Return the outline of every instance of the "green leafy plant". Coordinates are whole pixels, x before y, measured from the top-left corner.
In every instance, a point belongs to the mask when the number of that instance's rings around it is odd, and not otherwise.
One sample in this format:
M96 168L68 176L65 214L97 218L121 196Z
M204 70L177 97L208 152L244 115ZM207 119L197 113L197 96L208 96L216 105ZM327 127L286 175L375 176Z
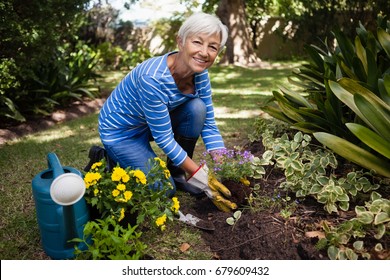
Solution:
M232 216L227 218L226 221L227 224L232 225L236 224L239 219L241 218L242 213L239 209L238 211L235 211Z
M364 122L365 126L357 123L345 123L349 130L360 139L364 146L361 147L346 140L331 134L323 132L318 132L314 134L318 141L327 146L345 158L370 170L373 170L379 174L390 178L390 106L369 90L359 84L355 81L344 77L337 82L329 82L330 87L340 100L342 100Z
M374 237L377 239L381 239L384 235L390 228L390 200L381 197L381 195L376 192L371 192L371 200L364 206L356 206L355 210L356 214L356 219L363 224L367 225L372 225L375 231Z
M339 178L335 173L338 166L337 160L334 154L328 150L319 148L311 144L311 136L298 132L290 138L287 132L280 137L273 138L273 133L269 129L265 128L262 136L262 142L266 150L263 154L263 160L271 166L274 162L275 167L283 170L286 180L280 184L280 188L286 191L290 191L294 192L297 198L303 198L307 196L313 196L319 203L324 204L324 208L328 213L338 212L338 209L345 211L349 210L351 198L356 200L364 194L377 189L381 186L371 182L366 178L375 176L369 172L357 171L348 172L347 176Z
M76 100L80 100L84 97L95 98L99 96L99 89L96 83L96 78L100 76L94 72L100 59L98 53L83 42L79 40L75 45L67 43L57 47L51 56L43 61L32 64L28 70L28 74L23 77L16 88L12 88L4 89L4 95L1 93L0 105L4 110L4 114L0 113L0 117L3 115L8 118L12 118L23 122L28 117L39 115L48 115L57 107L61 104L66 104ZM0 67L5 67L9 68L13 65L0 65Z
M146 246L140 239L142 232L136 230L138 226L131 226L129 223L126 228L117 223L116 219L109 217L105 217L107 218L90 221L84 226L84 238L82 239L77 238L72 240L74 242L83 242L87 246L87 250L81 250L76 246L74 252L76 259L97 260L103 259L118 260L137 260L143 257Z
M105 42L98 45L97 50L98 48L99 57L103 58L99 64L101 66L105 69L124 69L128 70L134 67L139 63L151 57L152 55L149 50L149 49L139 44L136 49L130 52L123 49L119 46L115 46L109 42Z
M355 209L356 217L344 222L337 226L330 226L325 222L323 222L323 228L325 232L325 238L320 240L318 245L320 248L324 247L328 247L327 251L330 259L358 259L359 257L367 259L371 258L371 252L364 248L364 242L362 239L367 235L373 235L375 239L381 240L384 235L389 233L390 229L390 201L381 197L379 193L373 191L370 197L370 201L364 206L356 206ZM380 242L374 246L374 251L380 253L384 249Z
M126 216L136 216L136 224L140 225L145 221L151 222L162 230L165 230L165 224L167 220L172 220L174 215L178 211L180 206L177 198L167 199L166 194L172 187L169 179L170 175L169 171L166 167L166 163L159 158L155 158L148 163L151 167L150 171L146 175L140 170L124 169L118 166L113 168L113 172L106 172L105 161L97 162L92 165L90 171L86 173L84 179L86 187L85 199L90 205L98 210L102 218L113 217L119 222L123 220Z
M279 91L273 91L272 103L262 108L274 117L290 124L291 128L297 129L314 135L317 140L341 156L369 170L373 170L381 176L389 177L390 163L389 159L390 151L389 133L390 129L390 76L389 72L390 62L390 36L388 28L389 23L379 16L376 34L367 30L360 24L356 30L357 36L352 41L339 30L335 30L333 34L337 43L336 48L330 47L325 41L319 46L314 45L306 46L307 51L311 58L309 63L294 71L288 81L302 90L292 90L281 87Z

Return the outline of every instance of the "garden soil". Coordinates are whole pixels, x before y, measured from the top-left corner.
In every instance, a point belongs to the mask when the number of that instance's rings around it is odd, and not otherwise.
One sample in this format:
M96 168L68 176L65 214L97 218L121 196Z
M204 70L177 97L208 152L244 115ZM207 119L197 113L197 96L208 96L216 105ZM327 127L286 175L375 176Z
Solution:
M232 213L220 212L206 197L198 199L190 207L180 206L183 212L190 213L213 223L215 227L215 231L202 231L202 237L213 253L213 258L223 260L316 260L327 259L327 252L316 249L316 244L322 235L321 224L323 220L335 219L337 217L330 217L322 208L312 201L308 200L298 204L290 218L284 218L280 216L280 209L275 208L255 212L250 208L247 199L250 192L244 185L223 180L224 185L230 189L232 194L231 200L237 202L242 213L241 217L237 219L234 225L229 225L226 221L227 217L232 217ZM278 187L284 178L283 174L273 171L265 180L252 181L250 187L256 184L260 186L261 196L267 196L270 200L275 194L275 190L279 193ZM259 142L251 147L254 155L262 152L258 149Z

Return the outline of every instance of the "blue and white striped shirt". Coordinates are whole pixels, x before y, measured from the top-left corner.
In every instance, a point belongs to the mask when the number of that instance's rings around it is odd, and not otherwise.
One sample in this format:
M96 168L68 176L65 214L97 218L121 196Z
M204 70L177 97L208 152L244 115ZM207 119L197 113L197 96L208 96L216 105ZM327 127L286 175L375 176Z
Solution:
M101 109L99 117L99 132L101 139L104 144L113 144L146 132L149 128L156 143L173 162L176 165L181 165L188 154L178 145L174 138L169 113L171 111L191 98L201 98L206 105L207 110L205 124L201 133L202 138L208 151L225 148L222 138L215 122L211 93L210 81L207 70L196 74L194 78L195 84L195 94L184 94L179 91L169 70L167 63L167 56L172 53L168 53L162 56L151 58L140 64L129 73L123 79L113 91Z

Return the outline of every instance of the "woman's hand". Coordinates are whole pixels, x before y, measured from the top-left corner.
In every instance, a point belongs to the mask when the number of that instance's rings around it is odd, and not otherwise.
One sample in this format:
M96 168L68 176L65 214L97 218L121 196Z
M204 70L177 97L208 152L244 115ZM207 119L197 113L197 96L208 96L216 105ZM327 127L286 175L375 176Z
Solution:
M209 173L209 170L206 164L199 167L197 171L187 180L187 183L196 188L201 190L205 192L205 194L209 197L219 210L226 212L229 212L235 209L237 209L237 205L229 200L231 196L229 189L217 180L213 174Z

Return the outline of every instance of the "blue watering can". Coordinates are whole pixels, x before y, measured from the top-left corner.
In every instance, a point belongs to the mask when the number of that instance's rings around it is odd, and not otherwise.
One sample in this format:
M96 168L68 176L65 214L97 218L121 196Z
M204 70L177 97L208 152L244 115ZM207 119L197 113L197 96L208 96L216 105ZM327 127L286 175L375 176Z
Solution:
M85 250L87 246L84 242L80 243L68 242L74 238L83 238L84 225L89 221L89 214L86 202L83 196L85 192L85 185L80 171L71 167L62 167L55 153L49 153L47 157L48 163L48 169L41 172L34 177L32 181L32 188L36 209L37 219L41 235L41 241L45 253L53 259L70 259L74 258L74 247L76 246L81 250Z

